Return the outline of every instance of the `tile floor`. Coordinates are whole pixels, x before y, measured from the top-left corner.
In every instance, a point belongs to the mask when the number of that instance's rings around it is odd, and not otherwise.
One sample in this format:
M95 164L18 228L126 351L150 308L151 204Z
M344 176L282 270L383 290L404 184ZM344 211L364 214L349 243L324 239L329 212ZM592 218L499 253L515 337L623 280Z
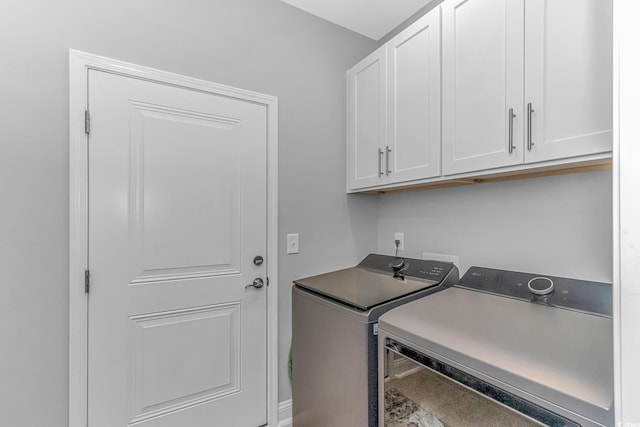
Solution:
M438 374L427 369L423 369L401 378L395 378L387 382L385 388L385 427L525 427L542 425L533 420L529 419L502 405L488 400L477 393L444 378Z

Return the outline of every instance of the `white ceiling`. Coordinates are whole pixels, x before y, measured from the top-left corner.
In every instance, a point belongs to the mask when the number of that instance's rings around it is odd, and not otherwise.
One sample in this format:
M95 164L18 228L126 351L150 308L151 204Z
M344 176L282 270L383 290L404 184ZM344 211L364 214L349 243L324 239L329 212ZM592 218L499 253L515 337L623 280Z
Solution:
M281 1L370 38L377 41L419 10L433 0L281 0Z

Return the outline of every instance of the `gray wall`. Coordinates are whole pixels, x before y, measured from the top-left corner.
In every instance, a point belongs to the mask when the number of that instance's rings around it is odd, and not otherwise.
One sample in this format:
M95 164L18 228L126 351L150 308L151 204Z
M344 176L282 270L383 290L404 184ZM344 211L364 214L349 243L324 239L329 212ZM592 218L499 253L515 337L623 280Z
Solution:
M84 0L4 0L0 8L0 197L0 281L3 293L0 302L0 424L9 427L63 427L67 425L68 359L68 49L71 48L278 96L280 108L279 132L280 192L280 358L281 376L280 401L291 397L285 369L290 336L290 283L293 278L354 263L376 246L375 225L371 198L345 196L345 70L375 48L376 43L274 0L135 0L88 1ZM300 232L301 254L284 256L284 235L289 232Z
M405 256L421 258L423 252L459 255L461 273L473 265L587 279L612 283L612 177L610 171L594 172L474 185L417 192L386 195L380 198L378 226L378 250L383 253L393 253L394 232L405 232Z

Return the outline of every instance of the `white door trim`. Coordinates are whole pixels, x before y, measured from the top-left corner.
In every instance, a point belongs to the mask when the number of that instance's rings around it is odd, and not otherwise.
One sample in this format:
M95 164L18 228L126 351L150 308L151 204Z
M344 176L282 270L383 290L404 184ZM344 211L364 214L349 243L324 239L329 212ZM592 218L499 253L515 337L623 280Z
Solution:
M640 208L637 183L640 178L640 171L637 167L640 154L637 143L640 133L637 117L640 108L637 101L640 94L640 81L637 77L640 65L636 52L636 44L640 31L634 18L640 9L638 3L626 0L614 0L613 100L613 286L614 353L615 426L640 426L640 410L637 404L640 394L640 378L637 359L640 354L640 321L637 316L640 309L640 284L638 280L640 269L638 248L640 241L640 228L637 219Z
M267 172L268 176L267 213L268 217L267 228L267 270L271 286L267 287L268 320L267 355L267 389L268 426L278 426L278 363L277 329L278 325L277 264L277 145L278 101L276 97L231 87L69 49L69 111L70 153L69 300L69 427L86 427L87 417L87 319L88 300L84 290L84 273L87 262L88 169L87 144L84 113L87 107L88 70L93 69L219 95L264 105L267 110Z

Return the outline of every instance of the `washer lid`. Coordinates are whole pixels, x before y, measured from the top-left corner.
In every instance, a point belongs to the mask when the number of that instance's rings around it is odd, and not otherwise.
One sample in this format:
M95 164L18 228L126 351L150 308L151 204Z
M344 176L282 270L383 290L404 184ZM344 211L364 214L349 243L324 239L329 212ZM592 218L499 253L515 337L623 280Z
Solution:
M462 365L471 373L478 372L488 376L498 386L506 384L520 391L521 397L534 396L542 400L549 409L560 407L605 425L613 424L613 357L612 320L606 317L554 307L452 286L425 298L413 301L389 311L379 318L379 330L392 334L405 341Z
M294 281L296 285L324 296L364 311L381 304L438 285L439 282L428 279L419 279L406 276L399 278L394 278L392 274L386 274L379 271L358 267L354 267Z

